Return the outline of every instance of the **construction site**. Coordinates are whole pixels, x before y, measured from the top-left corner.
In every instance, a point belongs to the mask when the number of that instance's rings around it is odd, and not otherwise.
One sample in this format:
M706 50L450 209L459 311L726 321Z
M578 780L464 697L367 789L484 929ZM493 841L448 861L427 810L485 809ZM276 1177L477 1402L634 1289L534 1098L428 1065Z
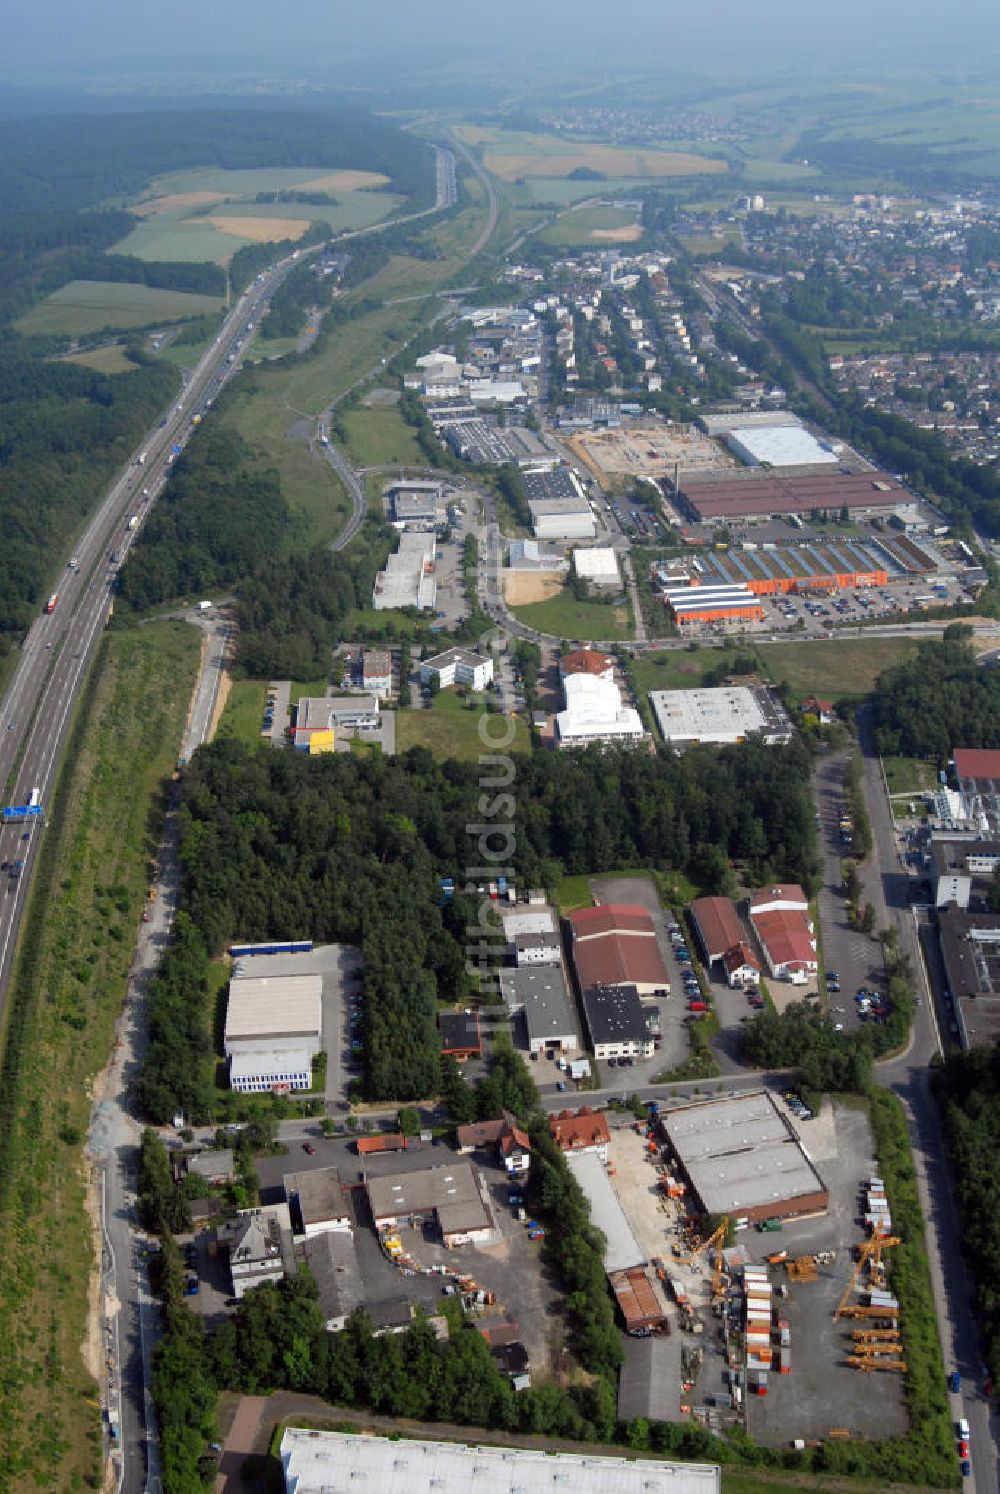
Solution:
M669 477L673 481L678 471L705 473L723 472L736 469L741 465L723 446L692 425L655 425L629 426L579 434L564 439L566 444L602 485L613 479Z
M642 1244L670 1310L659 1332L628 1339L620 1384L619 1415L696 1419L717 1432L738 1421L761 1443L776 1445L903 1434L907 1428L902 1393L905 1370L899 1309L891 1290L891 1216L874 1164L859 1193L858 1165L871 1155L871 1138L865 1113L828 1104L808 1126L810 1163L821 1168L828 1195L827 1206L802 1217L758 1217L755 1224L736 1212L706 1215L668 1140L671 1116L613 1132L608 1171L637 1240Z

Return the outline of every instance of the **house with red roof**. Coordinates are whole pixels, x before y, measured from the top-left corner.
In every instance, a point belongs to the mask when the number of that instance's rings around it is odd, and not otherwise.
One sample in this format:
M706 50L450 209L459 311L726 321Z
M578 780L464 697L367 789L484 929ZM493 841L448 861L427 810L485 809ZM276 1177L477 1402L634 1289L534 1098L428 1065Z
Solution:
M559 659L560 679L575 674L587 674L597 678L613 680L614 668L614 661L613 657L599 651L587 648L570 651Z
M607 1162L610 1134L605 1114L583 1107L577 1112L567 1110L550 1116L550 1130L553 1140L562 1152L572 1154L595 1152L603 1162Z

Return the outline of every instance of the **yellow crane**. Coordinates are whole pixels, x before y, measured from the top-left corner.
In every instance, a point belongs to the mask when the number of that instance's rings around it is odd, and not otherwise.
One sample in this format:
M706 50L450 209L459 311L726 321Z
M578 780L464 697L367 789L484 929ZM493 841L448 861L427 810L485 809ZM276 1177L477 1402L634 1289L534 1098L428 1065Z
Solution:
M908 1368L906 1362L900 1359L875 1359L852 1356L846 1361L850 1366L866 1373L872 1373L876 1371L891 1371L906 1373Z
M715 1245L719 1247L718 1259L721 1263L721 1252L728 1230L730 1221L727 1215L715 1231L698 1244L688 1255L678 1258L676 1264L681 1265L686 1265L692 1262L707 1249Z
M877 1235L859 1242L857 1259L850 1279L843 1293L834 1315L834 1320L838 1321L841 1316L847 1315L847 1305L849 1297L856 1287L862 1272L867 1265L877 1281L881 1282L884 1277L884 1267L882 1261L882 1250L900 1244L900 1238Z

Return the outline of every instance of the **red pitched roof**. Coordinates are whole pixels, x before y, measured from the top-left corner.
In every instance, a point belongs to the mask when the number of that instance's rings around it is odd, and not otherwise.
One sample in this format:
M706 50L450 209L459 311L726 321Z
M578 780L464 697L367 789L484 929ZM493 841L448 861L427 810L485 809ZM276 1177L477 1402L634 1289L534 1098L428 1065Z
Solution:
M768 953L771 965L775 967L790 965L807 965L816 963L816 949L805 915L797 910L775 910L758 916L754 921L757 934Z
M392 1133L358 1138L356 1145L358 1154L363 1154L384 1151L394 1151L406 1149L406 1138L400 1133Z
M566 654L558 661L561 675L584 673L597 676L613 668L613 657L595 650L581 649Z
M653 920L647 910L640 905L605 904L589 908L581 908L570 914L570 922L576 939L617 932L655 935Z
M953 758L958 776L965 779L1000 780L1000 750L955 748Z
M581 989L586 990L594 986L632 984L640 986L668 987L669 977L655 941L625 937L612 933L606 937L574 945L573 958Z
M775 884L759 889L752 894L750 900L751 916L759 906L766 906L775 901L781 901L801 904L803 908L807 907L808 900L802 887L797 884Z
M554 1142L564 1151L571 1151L610 1143L610 1135L606 1117L601 1113L591 1111L585 1107L577 1113L566 1111L550 1117L550 1129Z
M750 965L754 970L760 971L760 964L747 943L741 940L734 944L726 953L723 958L723 963L726 970L730 974L743 966Z
M700 934L704 949L710 961L721 957L727 949L738 943L744 936L736 910L731 900L723 897L702 897L691 903L690 910Z

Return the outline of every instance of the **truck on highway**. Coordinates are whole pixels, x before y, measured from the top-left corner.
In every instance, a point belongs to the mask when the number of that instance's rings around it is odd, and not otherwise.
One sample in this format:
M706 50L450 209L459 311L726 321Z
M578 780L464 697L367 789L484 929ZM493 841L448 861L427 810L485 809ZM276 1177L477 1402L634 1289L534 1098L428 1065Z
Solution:
M40 804L41 796L40 788L36 786L32 788L31 792L28 799L28 803L29 807L35 807Z
M129 518L127 526L130 531L134 531L138 528L139 520L137 515L134 515Z
M146 452L142 451L136 459L135 465L142 467L146 461Z
M50 596L46 604L45 609L46 614L53 614L59 601L58 593L53 593Z

